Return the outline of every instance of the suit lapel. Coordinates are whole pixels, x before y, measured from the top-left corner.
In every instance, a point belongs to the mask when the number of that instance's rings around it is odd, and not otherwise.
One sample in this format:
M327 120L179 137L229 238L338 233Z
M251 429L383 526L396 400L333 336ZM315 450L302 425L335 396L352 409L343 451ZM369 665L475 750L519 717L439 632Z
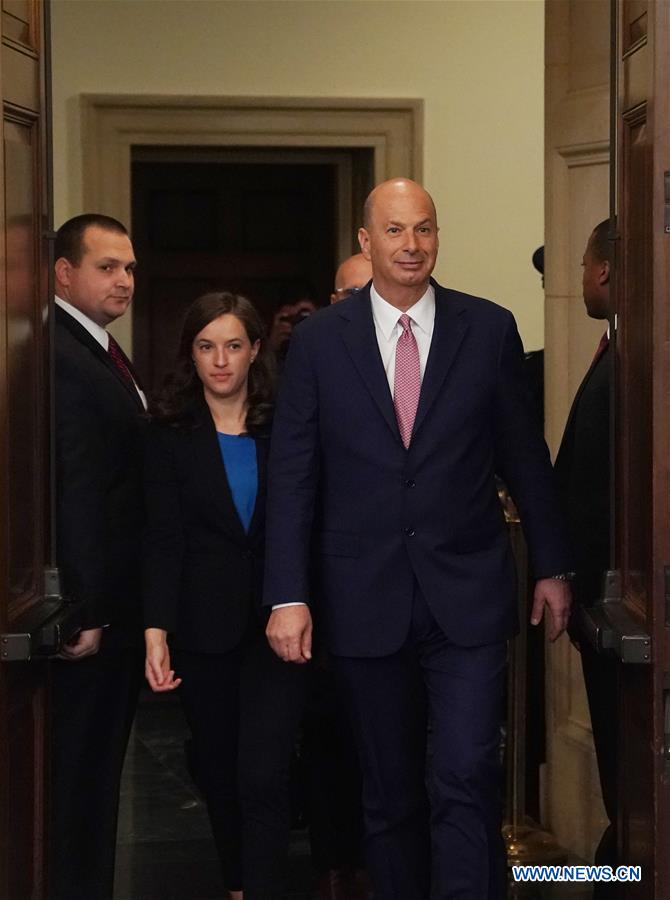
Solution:
M435 288L435 321L428 359L422 383L420 397L412 435L413 442L428 412L438 396L448 373L455 359L468 328L464 307L460 305L453 292L444 289L432 281Z
M343 330L343 339L354 364L395 438L400 441L400 436L387 377L382 362L377 341L368 286L362 290L358 296L340 312L342 318L347 320L347 324Z
M56 321L65 328L82 344L108 369L131 398L140 412L145 411L140 397L136 389L126 381L109 355L100 344L85 328L63 309L56 305L55 309ZM123 353L123 355L134 378L135 373L131 363Z

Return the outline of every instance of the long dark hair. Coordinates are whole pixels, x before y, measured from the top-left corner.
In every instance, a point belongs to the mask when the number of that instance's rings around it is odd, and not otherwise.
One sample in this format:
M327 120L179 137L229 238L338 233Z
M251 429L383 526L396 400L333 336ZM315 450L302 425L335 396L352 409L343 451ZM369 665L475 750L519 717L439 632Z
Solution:
M260 340L260 349L249 371L246 428L248 434L258 434L266 430L272 414L275 379L274 357L265 340L265 331L261 318L252 303L245 297L228 292L207 293L194 301L187 311L184 320L175 365L166 378L162 390L150 410L151 418L177 426L195 423L194 412L197 407L196 402L203 397L203 387L192 359L194 339L209 323L223 315L232 314L243 324L251 345Z

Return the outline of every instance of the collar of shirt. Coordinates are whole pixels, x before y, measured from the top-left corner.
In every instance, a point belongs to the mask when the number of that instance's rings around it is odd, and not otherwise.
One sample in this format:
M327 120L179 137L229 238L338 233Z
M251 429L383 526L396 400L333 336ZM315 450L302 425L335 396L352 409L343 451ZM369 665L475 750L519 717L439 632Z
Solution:
M108 351L109 343L109 336L105 329L100 326L78 309L71 304L56 295L55 302L58 306L70 315L91 334L91 335L102 347L106 351Z
M93 338L97 341L107 353L109 350L109 335L104 328L100 326L71 304L56 295L55 296L55 303L62 309L71 316L90 333ZM147 400L145 394L133 379L137 391L145 409L147 409Z
M373 318L377 343L382 363L392 396L394 391L395 371L395 358L398 339L403 330L399 323L401 312L382 298L373 286L370 290ZM415 336L419 353L421 377L424 375L430 348L434 326L435 308L435 293L433 285L429 285L425 293L407 312L412 322L412 331Z
M397 336L401 328L399 321L402 312L383 298L376 290L373 283L370 288L370 293L373 316L377 330L388 341ZM423 332L428 343L432 337L435 314L435 293L433 285L429 284L425 292L419 300L406 311L412 322L412 331L416 325Z

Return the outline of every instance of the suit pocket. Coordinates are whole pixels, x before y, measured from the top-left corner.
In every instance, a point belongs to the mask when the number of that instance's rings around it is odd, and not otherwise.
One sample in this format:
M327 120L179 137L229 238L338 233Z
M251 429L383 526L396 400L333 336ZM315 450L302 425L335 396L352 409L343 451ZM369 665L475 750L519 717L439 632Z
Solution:
M358 536L342 532L328 531L320 533L317 542L317 547L320 553L331 556L348 557L359 557L360 543Z

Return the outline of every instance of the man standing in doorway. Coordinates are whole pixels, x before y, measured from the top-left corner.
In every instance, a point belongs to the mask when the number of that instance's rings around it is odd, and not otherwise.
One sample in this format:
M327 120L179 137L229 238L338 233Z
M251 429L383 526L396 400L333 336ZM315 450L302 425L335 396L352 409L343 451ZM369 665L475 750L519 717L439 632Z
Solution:
M603 573L609 568L610 554L610 358L608 329L602 336L594 357L573 402L555 465L559 489L576 555L575 614L582 606L591 607L601 595ZM603 799L609 821L595 854L595 864L617 867L617 741L613 732L618 716L618 664L614 658L598 654L582 632L579 615L573 615L569 632L579 648L590 712ZM610 314L610 264L609 219L596 226L589 238L583 257L583 297L588 317L606 321ZM614 896L614 886L597 882L594 897Z
M135 260L132 244L122 223L105 216L88 214L71 219L58 229L55 246L55 323L57 538L58 560L65 597L82 603L82 629L52 665L53 717L52 803L53 809L52 897L104 900L112 896L119 789L123 761L142 676L143 661L139 587L139 562L142 509L140 422L146 404L131 364L105 327L126 312L133 296Z
M521 512L537 582L531 620L537 624L547 606L551 640L564 631L570 608L570 589L565 580L572 565L558 513L548 452L528 410L521 345L512 314L490 302L443 288L430 278L439 250L434 201L417 183L401 178L380 184L368 197L359 236L362 252L372 265L372 284L350 298L323 310L296 329L287 362L275 420L269 480L266 605L274 607L266 629L271 645L286 662L303 663L311 657L311 599L318 596L319 620L350 708L363 770L367 859L377 900L460 897L481 900L505 897L505 863L501 835L499 731L508 640L517 628L515 579L510 545L496 491L495 474L505 479ZM430 805L425 783L427 722L431 723ZM319 555L315 585L308 582L312 551Z

